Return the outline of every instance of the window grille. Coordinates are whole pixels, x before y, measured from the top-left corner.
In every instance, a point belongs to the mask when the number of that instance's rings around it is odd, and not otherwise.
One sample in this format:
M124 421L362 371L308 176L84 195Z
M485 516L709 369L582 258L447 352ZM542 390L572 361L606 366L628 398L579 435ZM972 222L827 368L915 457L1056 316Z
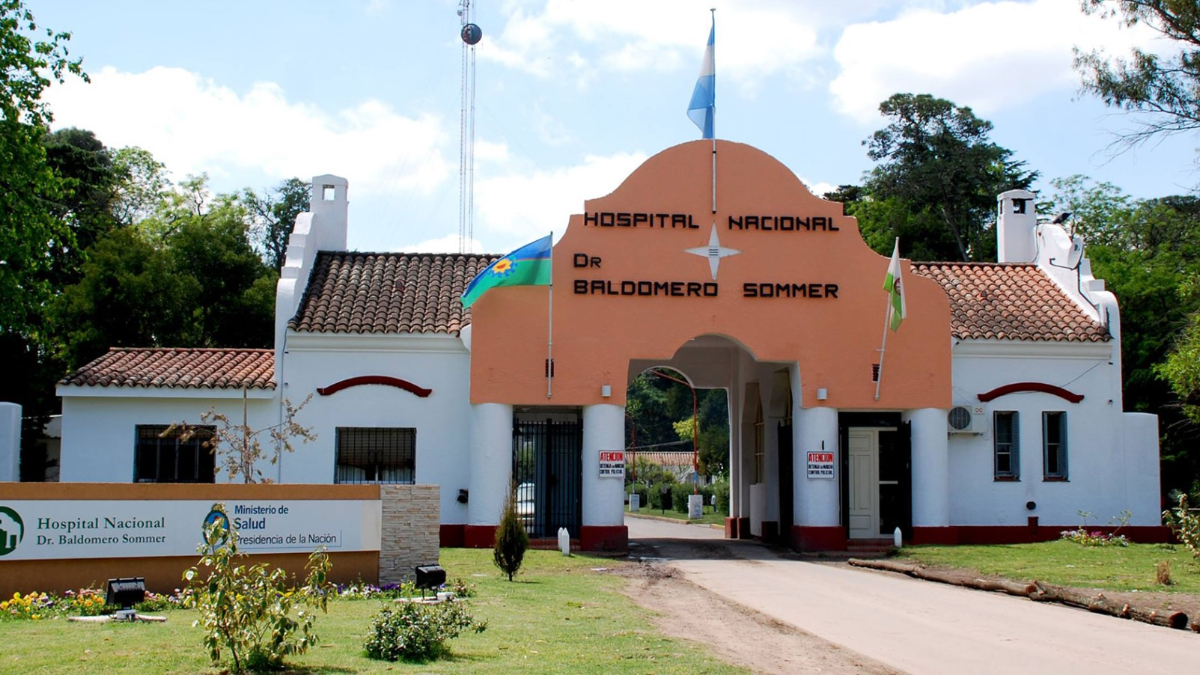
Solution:
M1017 412L1003 411L995 411L994 416L993 430L994 452L994 480L1019 480L1020 475L1019 466L1019 417Z
M1043 440L1044 480L1064 480L1068 479L1067 446L1067 425L1065 412L1043 412Z
M215 483L215 454L209 445L215 434L215 427L209 426L192 427L188 439L182 441L183 430L176 428L168 434L169 425L136 425L136 434L134 482L191 483Z
M335 483L370 483L413 484L415 480L415 428L376 428L338 427L336 431L337 454L335 476Z

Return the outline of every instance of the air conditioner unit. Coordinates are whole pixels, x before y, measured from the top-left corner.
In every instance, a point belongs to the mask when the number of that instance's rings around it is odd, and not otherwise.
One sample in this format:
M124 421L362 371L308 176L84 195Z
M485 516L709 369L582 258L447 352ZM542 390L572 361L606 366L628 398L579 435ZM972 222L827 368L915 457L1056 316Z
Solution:
M948 420L948 432L952 434L983 434L986 430L986 412L984 406L955 406L949 411Z

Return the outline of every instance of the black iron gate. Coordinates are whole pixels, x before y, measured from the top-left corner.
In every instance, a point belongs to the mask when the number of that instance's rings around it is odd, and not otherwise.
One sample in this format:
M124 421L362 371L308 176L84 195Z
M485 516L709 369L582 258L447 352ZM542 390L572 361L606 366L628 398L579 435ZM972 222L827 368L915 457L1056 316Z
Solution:
M555 537L559 528L566 527L572 538L578 538L581 524L582 426L581 422L531 421L514 421L513 456L512 476L516 485L517 511L531 537Z

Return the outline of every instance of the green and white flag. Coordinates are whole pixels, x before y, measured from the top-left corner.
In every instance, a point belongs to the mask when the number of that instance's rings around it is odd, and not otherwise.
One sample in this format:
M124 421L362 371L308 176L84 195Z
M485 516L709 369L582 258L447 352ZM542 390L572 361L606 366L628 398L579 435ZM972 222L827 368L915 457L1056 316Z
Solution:
M899 253L899 242L897 238L883 286L884 290L889 293L890 311L890 326L893 331L897 331L902 321L907 316L906 303L903 286L901 282L901 269Z

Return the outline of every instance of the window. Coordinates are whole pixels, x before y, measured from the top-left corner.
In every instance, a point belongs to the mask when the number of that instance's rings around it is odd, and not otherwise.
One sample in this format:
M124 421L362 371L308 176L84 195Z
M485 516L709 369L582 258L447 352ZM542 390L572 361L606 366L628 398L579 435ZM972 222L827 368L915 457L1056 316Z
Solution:
M192 427L190 437L185 440L181 439L181 429L175 429L168 433L168 425L136 425L137 438L135 452L134 482L191 483L215 483L215 456L208 444L215 434L215 427L209 426Z
M995 411L994 416L993 430L994 452L994 479L998 481L1016 481L1020 478L1019 463L1019 418L1017 412L1005 411Z
M1067 421L1065 412L1047 412L1042 413L1044 473L1044 480L1053 481L1064 481L1068 479L1067 464Z
M335 483L394 483L413 484L415 479L415 428L362 428L340 427L336 429L337 458L336 462Z

